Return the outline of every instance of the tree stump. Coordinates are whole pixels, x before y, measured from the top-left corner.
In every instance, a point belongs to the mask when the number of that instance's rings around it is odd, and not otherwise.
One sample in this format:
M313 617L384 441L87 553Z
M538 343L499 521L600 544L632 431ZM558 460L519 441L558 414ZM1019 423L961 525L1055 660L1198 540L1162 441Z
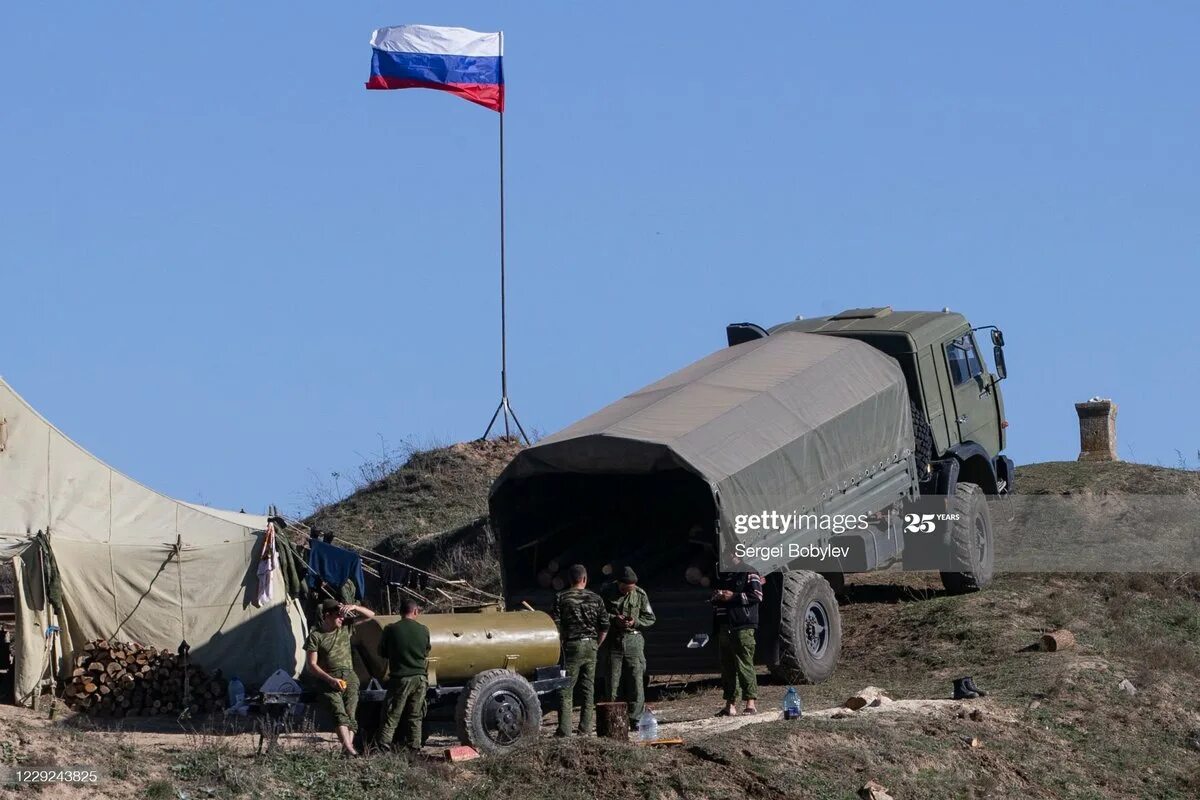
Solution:
M1060 650L1068 649L1075 645L1075 637L1071 631L1064 629L1059 629L1043 635L1040 641L1041 649L1048 652L1054 652Z
M626 702L617 702L601 702L596 704L597 714L597 735L601 737L624 741L629 741L629 727Z

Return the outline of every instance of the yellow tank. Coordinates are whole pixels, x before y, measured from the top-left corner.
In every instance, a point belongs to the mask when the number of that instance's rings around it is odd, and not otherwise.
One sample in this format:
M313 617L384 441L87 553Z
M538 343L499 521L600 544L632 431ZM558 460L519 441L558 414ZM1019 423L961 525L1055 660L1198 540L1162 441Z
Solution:
M430 684L455 685L465 683L477 674L492 669L503 668L510 669L528 678L539 668L553 666L559 662L560 644L557 628L549 615L538 611L486 611L421 615L416 619L429 629L431 641L429 664ZM353 628L353 641L357 671L365 683L371 676L383 681L387 675L387 663L378 653L378 644L384 627L402 618L398 616L377 616Z

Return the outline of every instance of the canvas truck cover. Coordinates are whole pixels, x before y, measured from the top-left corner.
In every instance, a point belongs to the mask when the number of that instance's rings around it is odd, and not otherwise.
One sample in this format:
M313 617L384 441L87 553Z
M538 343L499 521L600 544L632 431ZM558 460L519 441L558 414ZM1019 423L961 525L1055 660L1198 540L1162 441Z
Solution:
M911 407L903 374L897 362L867 344L847 338L785 332L720 350L604 408L518 454L493 484L491 496L493 518L509 484L549 473L644 473L683 468L702 478L713 492L724 544L738 516L774 511L807 513L826 508L835 497L878 473L911 465L913 442Z
M186 639L194 662L255 683L280 668L293 672L302 660L305 623L301 609L288 597L281 570L273 576L273 598L260 606L255 604L256 570L266 518L181 502L151 490L108 466L63 435L0 379L0 558L12 560L17 578L16 685L18 702L27 704L43 679L69 662L66 657L89 640L103 638L137 642L173 650ZM48 546L56 564L63 614L54 614L47 587L47 557L31 534L48 531ZM59 651L52 653L46 648L44 632L52 623L60 627Z

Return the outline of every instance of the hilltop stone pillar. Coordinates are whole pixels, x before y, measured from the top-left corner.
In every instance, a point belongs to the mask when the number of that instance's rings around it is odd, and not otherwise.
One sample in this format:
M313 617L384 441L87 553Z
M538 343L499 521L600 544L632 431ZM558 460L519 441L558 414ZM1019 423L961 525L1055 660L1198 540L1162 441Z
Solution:
M1119 461L1116 446L1116 426L1117 404L1109 399L1094 398L1086 402L1077 403L1075 407L1079 418L1081 450L1078 461Z

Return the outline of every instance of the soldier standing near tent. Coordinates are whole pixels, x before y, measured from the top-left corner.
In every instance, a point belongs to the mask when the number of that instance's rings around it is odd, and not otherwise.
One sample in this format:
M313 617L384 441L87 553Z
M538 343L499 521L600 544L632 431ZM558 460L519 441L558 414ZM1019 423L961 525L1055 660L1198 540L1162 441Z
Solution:
M755 640L759 619L759 606L763 598L761 577L756 572L722 572L719 577L718 587L713 593L714 626L717 633L725 706L717 716L733 716L738 714L736 704L739 697L745 700L744 714L756 714L757 680L754 664Z
M604 641L610 623L603 599L586 588L588 579L586 568L576 563L569 568L567 575L572 585L556 595L552 615L558 626L564 654L564 663L569 682L559 690L559 720L556 735L560 737L571 736L571 720L575 685L582 682L583 692L579 732L586 734L592 730L595 710L594 695L597 649Z
M321 701L333 716L340 742L345 754L358 756L353 744L353 732L357 730L355 716L359 695L359 682L352 664L350 628L374 617L374 612L360 605L344 605L330 598L321 604L321 623L310 632L304 647L306 654L306 672L326 685L321 695Z
M431 647L429 630L416 619L421 613L421 606L411 597L403 600L401 607L402 619L389 625L383 630L379 644L379 654L388 660L389 670L384 723L380 731L379 742L383 748L390 748L397 728L401 729L402 745L412 751L419 751L422 746L422 724L426 709L426 697L428 686L428 657Z
M635 728L644 710L644 679L646 668L642 630L653 625L656 619L646 592L637 585L638 578L632 567L626 566L616 581L607 585L602 593L611 621L605 645L608 669L607 701L623 699L628 703L628 717L631 728ZM624 694L620 691L623 679L627 690Z

